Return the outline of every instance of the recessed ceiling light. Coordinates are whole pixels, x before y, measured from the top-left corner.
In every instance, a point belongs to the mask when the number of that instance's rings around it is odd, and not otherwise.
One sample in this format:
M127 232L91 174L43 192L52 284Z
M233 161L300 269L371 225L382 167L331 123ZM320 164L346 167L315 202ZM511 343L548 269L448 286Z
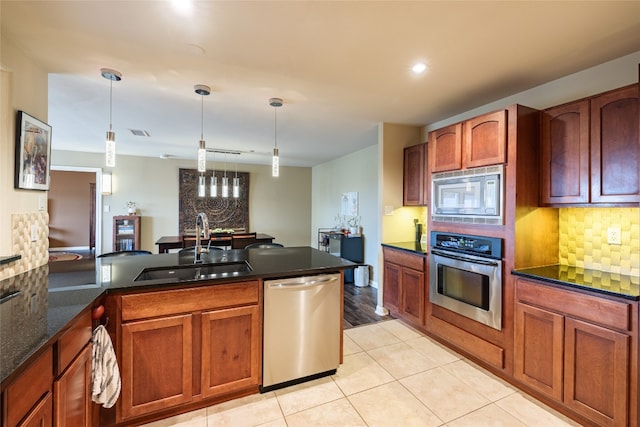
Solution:
M426 71L427 67L428 66L424 63L420 62L415 64L414 64L411 69L414 74L420 74Z
M192 0L170 0L170 2L176 10L177 11L181 13L186 13L190 11L192 7Z

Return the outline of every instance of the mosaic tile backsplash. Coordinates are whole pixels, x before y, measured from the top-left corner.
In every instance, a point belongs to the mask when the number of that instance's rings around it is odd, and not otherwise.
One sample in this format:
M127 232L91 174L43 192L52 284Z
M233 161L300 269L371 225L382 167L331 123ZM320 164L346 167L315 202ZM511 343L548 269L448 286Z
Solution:
M640 208L559 208L559 260L560 264L627 275L640 276ZM607 235L609 227L620 227L621 245L612 245L608 243Z
M15 213L11 215L12 239L12 254L20 254L22 258L20 260L0 266L0 279L8 278L44 265L48 263L48 252L49 246L48 237L49 227L48 229L49 217L48 212L42 211L22 213ZM31 226L36 225L37 236L36 240L32 242L31 235Z

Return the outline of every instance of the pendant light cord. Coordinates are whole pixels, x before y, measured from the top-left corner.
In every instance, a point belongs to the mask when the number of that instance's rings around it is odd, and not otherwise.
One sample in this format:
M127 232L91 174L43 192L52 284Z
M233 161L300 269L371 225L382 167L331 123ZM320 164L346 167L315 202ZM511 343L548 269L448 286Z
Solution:
M277 107L274 106L274 148L277 148Z
M201 95L201 140L203 140L203 107L204 109L203 105L204 95Z
M112 93L113 81L112 79L108 79L110 80L110 111L109 130L112 131Z

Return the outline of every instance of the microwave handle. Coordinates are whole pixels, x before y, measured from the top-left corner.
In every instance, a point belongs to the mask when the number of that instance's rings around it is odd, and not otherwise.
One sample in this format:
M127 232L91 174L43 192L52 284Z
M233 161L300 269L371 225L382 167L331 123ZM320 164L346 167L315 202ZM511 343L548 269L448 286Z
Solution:
M460 261L483 265L493 266L496 267L500 265L497 262L485 260L473 259L466 257L456 255L449 253L442 252L432 248L431 253L436 255Z

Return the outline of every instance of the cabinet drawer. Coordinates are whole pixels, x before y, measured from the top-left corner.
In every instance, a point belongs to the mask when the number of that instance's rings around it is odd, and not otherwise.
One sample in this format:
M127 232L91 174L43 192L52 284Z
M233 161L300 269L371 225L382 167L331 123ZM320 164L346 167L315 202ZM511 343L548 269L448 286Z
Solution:
M387 248L383 248L383 254L385 262L389 262L393 263L409 268L420 271L424 271L425 256L413 255L405 251L399 251Z
M546 308L580 319L586 320L592 323L623 331L631 331L631 305L625 302L612 300L602 297L585 294L570 290L564 290L551 287L544 284L517 279L517 297L518 301Z
M91 339L92 335L91 313L87 312L67 330L57 342L58 358L57 356L56 374L62 373L75 357L78 355Z
M7 426L15 426L34 406L45 395L50 392L53 380L53 352L51 347L48 347L44 354L30 364L28 368L19 376L17 380L10 385L5 392L6 398L6 416L5 421Z
M214 285L197 288L181 289L128 295L122 296L122 321L162 316L236 306L255 304L259 303L259 281L250 281L218 285Z

